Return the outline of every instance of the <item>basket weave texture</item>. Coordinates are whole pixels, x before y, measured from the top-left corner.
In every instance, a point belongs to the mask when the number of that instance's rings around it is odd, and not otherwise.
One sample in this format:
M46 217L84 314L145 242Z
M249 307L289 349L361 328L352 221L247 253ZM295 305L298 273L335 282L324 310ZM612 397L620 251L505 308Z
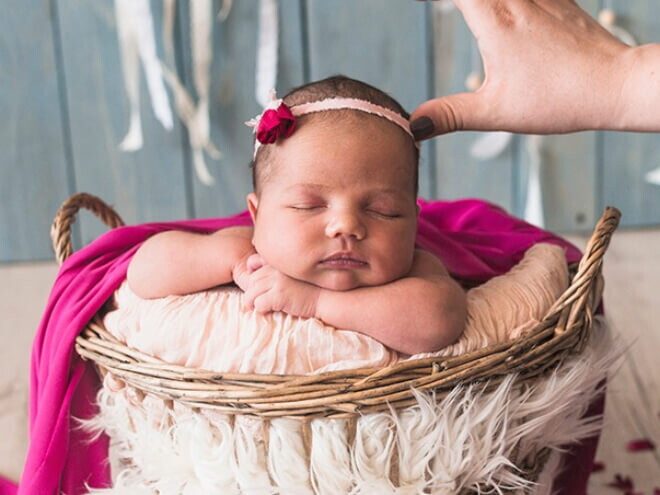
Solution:
M612 234L618 225L620 213L616 208L607 207L595 228L569 287L555 302L541 321L527 334L510 342L494 345L456 357L426 358L403 362L382 368L361 368L310 375L288 375L223 373L172 365L128 347L112 336L104 327L101 313L97 314L76 340L76 350L83 358L94 362L101 374L111 373L114 377L141 391L196 407L210 408L226 414L259 416L263 418L286 417L306 420L314 418L350 418L356 415L406 407L417 403L412 389L433 391L438 399L447 395L456 385L483 382L486 387L496 386L509 373L519 373L519 383L525 383L553 368L569 355L581 352L589 337L593 324L593 316L602 295L602 262ZM60 263L71 254L71 227L79 208L89 209L111 228L123 225L122 220L112 208L95 196L81 193L72 196L63 203L55 218L51 231L56 257Z

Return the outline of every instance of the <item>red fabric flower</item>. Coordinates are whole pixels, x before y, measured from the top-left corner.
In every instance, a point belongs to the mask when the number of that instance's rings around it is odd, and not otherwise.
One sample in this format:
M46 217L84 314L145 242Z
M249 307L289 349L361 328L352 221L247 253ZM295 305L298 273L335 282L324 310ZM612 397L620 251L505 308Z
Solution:
M275 109L269 109L265 110L260 119L256 132L256 139L263 144L272 144L280 138L288 137L293 133L295 126L295 118L289 108L283 102Z

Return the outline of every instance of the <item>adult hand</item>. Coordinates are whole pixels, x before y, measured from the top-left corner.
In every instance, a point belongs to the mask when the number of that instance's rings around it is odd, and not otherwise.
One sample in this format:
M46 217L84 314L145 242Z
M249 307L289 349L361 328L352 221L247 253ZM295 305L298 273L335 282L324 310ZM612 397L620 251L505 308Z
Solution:
M306 317L316 317L317 305L321 288L293 278L286 275L267 264L259 254L253 254L247 261L247 267L250 274L243 295L243 305L248 309L253 309L261 313L265 313L281 311L293 316Z
M501 130L524 133L563 133L581 130L625 127L627 77L634 63L630 48L612 36L572 0L454 0L477 40L484 64L485 78L481 87L473 93L462 93L434 99L421 104L411 115L411 127L418 140L458 130Z

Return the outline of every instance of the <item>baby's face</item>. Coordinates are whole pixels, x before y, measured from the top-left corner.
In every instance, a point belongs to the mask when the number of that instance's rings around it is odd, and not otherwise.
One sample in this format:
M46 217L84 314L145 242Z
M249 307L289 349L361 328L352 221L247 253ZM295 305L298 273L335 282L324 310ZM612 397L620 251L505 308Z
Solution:
M380 118L370 116L354 122L350 118L345 125L337 125L336 121L306 122L290 137L275 144L268 157L273 160L270 174L261 186L259 195L248 195L248 204L255 223L253 242L257 251L271 266L292 277L327 289L344 290L387 283L408 274L412 264L416 229L417 208L415 194L414 158L410 138L394 125Z

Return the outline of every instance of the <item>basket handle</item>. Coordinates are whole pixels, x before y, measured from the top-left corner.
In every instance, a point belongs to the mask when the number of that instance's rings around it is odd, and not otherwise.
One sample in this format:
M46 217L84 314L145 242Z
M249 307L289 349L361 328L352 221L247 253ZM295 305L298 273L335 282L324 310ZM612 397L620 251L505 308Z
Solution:
M587 297L591 296L596 304L600 298L600 293L596 298L590 289L595 286L602 288L600 279L604 255L609 245L612 235L618 226L621 214L616 207L606 207L587 244L575 275L569 287L558 299L548 311L546 316L561 310L560 320L557 325L556 332L562 333L569 328L587 303Z
M96 196L86 193L76 193L64 201L60 207L53 221L50 233L56 258L60 266L66 258L70 256L73 252L71 241L71 229L78 211L82 208L89 210L93 213L106 225L111 228L115 228L124 225L123 221L113 208Z
M588 277L601 268L604 255L609 245L613 233L619 225L619 221L621 217L621 213L616 207L607 206L604 211L594 230L588 242L574 278L574 282L584 277Z

